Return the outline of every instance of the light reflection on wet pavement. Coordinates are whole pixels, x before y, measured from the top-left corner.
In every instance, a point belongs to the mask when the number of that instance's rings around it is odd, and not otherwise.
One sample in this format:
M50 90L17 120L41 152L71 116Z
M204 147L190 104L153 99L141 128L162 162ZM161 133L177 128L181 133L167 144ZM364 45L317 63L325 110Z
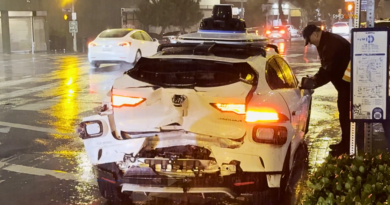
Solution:
M33 56L13 54L0 56L0 113L0 204L67 204L108 204L100 195L93 173L92 167L84 150L82 142L75 133L76 126L82 118L94 114L101 104L102 98L110 89L114 79L122 75L127 68L121 68L115 65L104 65L98 69L90 69L85 55L37 55ZM310 128L306 137L310 153L309 158L310 171L328 155L329 145L339 142L340 136L336 98L336 92L333 85L329 84L316 90L313 97ZM303 41L294 41L290 43L277 42L281 53L288 61L299 79L307 75L312 75L319 69L319 61L316 49L312 47L303 48ZM163 198L148 197L149 202L145 202L146 197L140 194L135 197L135 204L177 204L181 200L167 201ZM231 201L223 197L214 199L208 204L242 204L242 201ZM296 187L297 196L305 188L301 180ZM194 200L198 203L198 196ZM16 190L11 192L6 190Z

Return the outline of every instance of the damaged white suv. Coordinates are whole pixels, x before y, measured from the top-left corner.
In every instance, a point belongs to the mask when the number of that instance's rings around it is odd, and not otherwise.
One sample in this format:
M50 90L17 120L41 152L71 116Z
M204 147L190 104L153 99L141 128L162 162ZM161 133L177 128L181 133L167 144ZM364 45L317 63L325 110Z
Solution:
M105 198L115 201L127 200L132 192L153 193L223 193L233 197L248 193L254 194L254 204L267 204L271 200L276 201L282 198L297 150L301 148L309 122L312 90L300 88L294 74L285 60L273 50L277 50L276 46L264 44L234 44L223 41L200 42L190 33L186 44L185 38L180 38L182 42L177 44L161 45L157 54L147 58L141 58L135 66L115 81L110 93L111 103L106 104L99 115L84 118L78 130L83 141L90 160L95 165L100 191ZM274 193L273 198L263 193Z

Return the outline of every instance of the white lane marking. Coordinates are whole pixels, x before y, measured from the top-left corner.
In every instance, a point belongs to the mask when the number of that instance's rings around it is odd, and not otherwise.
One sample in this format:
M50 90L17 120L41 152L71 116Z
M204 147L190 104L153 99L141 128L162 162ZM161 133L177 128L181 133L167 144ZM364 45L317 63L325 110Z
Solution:
M50 128L46 128L34 126L20 124L5 122L0 121L0 125L3 126L11 127L15 128L24 129L35 131L50 133L55 134L63 134L65 133L60 133L55 130Z
M43 101L42 101L34 103L28 104L13 108L13 110L33 111L42 110L49 108L57 103L61 101L61 97L58 97L51 100Z
M41 86L19 90L12 92L1 94L0 95L0 99L8 98L12 98L22 96L24 95L33 93L48 89L55 87L59 85L59 83L49 83L51 84L46 84Z
M0 183L4 182L6 180L0 180Z
M13 172L27 174L39 176L42 176L49 175L59 179L68 180L72 180L81 182L85 183L89 183L95 185L97 185L96 181L87 181L79 179L75 174L63 172L61 171L51 170L38 168L20 165L11 164L3 162L0 162L0 169Z
M9 127L3 127L5 128L0 128L0 133L4 133L5 134L9 133L9 132L11 128ZM0 144L1 144L1 143L0 142Z

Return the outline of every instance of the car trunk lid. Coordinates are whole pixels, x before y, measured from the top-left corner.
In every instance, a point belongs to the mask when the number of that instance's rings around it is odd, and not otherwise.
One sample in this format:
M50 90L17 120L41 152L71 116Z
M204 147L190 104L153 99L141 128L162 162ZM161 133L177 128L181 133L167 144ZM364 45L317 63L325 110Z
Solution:
M203 135L235 139L242 138L246 133L245 118L245 105L248 97L252 91L256 75L252 68L246 63L226 63L201 60L144 59L126 75L116 80L112 92L113 96L125 96L145 99L137 106L128 106L114 107L114 116L117 129L125 133L156 132L174 130L183 130ZM115 97L113 99L115 105Z

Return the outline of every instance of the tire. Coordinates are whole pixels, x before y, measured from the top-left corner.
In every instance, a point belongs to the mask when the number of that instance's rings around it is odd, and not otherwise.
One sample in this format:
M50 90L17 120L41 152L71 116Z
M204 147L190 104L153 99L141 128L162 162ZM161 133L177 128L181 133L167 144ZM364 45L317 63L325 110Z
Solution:
M309 106L307 121L305 130L305 134L307 134L309 129L310 122L311 112L312 101L311 99Z
M128 204L132 202L129 195L121 193L121 188L115 184L113 184L109 182L101 180L98 180L99 191L100 191L102 197L103 197L108 200L111 204Z
M101 64L102 63L96 62L91 62L90 65L94 68L99 68Z
M253 205L280 205L278 202L277 198L278 196L279 190L280 189L276 188L269 189L261 192L257 192L253 194Z
M280 188L268 188L267 190L254 193L253 196L253 205L283 205L288 201L286 191L290 174L289 164L290 162L291 149L291 145L289 145L283 166L282 176L280 184Z
M142 56L142 54L140 50L138 50L136 54L134 59L133 64L136 64L138 61Z
M299 185L303 185L304 181L307 179L308 175L309 165L308 160L309 156L307 144L303 141L298 147L295 153L294 154L294 158L292 166L290 170L290 174L289 179L287 186L286 194L284 198L289 200L287 202L287 200L282 203L284 205L289 205L298 204L299 199L302 194L303 191L301 190L297 192L297 189L296 189Z

